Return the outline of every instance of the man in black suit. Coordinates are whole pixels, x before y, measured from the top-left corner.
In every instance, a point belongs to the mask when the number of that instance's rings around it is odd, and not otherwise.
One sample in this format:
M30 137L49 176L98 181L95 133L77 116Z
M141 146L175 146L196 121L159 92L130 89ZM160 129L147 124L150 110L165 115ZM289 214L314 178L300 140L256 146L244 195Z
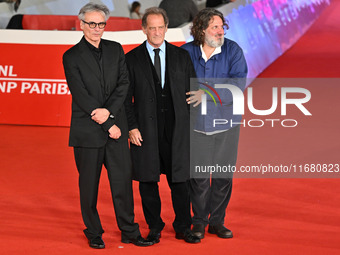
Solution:
M127 54L126 58L130 80L130 85L125 104L127 114L132 157L134 178L140 182L139 186L143 209L145 218L150 230L147 240L158 244L164 224L161 215L161 204L158 186L161 172L166 174L168 183L171 190L172 202L176 217L173 224L177 239L182 239L190 243L197 243L201 240L194 236L190 231L191 222L189 194L187 181L190 175L189 164L189 107L186 102L186 94L190 89L190 77L195 77L195 72L189 56L186 51L164 41L164 37L167 30L168 19L164 10L155 7L147 9L142 19L142 28L147 37L145 42Z
M97 205L98 188L102 165L106 167L110 184L113 202L118 226L122 233L122 243L132 243L139 246L153 245L141 237L138 224L134 222L134 209L133 205L131 159L129 154L127 121L123 104L129 85L128 76L123 49L119 43L101 39L109 14L108 8L104 5L89 3L82 8L79 13L80 25L84 35L80 42L67 51L63 57L64 70L68 85L72 95L72 115L70 132L69 145L74 147L74 154L79 176L79 184L81 208L84 223L86 227L84 232L89 241L90 247L100 249L105 247L102 237L103 230L96 207Z

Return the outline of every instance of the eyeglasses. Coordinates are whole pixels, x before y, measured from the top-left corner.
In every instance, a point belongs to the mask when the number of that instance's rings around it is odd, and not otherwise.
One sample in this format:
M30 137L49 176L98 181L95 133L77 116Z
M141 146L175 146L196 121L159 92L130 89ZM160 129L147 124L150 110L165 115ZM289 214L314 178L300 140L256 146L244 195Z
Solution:
M94 23L96 22L87 22L83 20L81 21L89 25L90 28L93 29L97 27L97 24L99 29L104 29L106 25L106 22Z

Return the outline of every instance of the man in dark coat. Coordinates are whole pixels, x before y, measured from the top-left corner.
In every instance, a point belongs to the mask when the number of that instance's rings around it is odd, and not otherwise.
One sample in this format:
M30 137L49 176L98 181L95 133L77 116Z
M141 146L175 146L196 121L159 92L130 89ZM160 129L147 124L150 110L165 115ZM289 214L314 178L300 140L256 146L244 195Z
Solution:
M82 8L79 13L80 25L83 31L84 35L80 42L67 51L63 57L63 61L67 83L72 95L72 115L70 131L69 145L74 147L74 154L79 176L79 184L81 208L84 223L86 227L84 232L89 241L90 247L100 249L105 247L102 237L103 230L97 209L98 187L103 163L107 169L118 226L122 233L122 243L132 243L139 246L153 245L141 237L138 224L134 222L134 213L132 189L132 178L131 161L128 146L128 133L126 116L123 104L129 87L128 74L123 49L119 43L101 39L109 14L108 8L103 5L89 3Z
M125 104L128 120L134 178L140 182L139 187L145 219L150 229L147 241L158 243L164 223L160 215L161 211L161 204L158 187L161 172L165 173L171 190L172 202L176 217L173 224L177 239L183 239L191 244L201 242L198 238L192 235L190 228L191 224L190 205L188 186L187 181L190 175L189 166L189 108L186 102L186 94L190 89L190 77L194 77L195 73L188 52L164 41L164 37L167 30L168 19L164 10L154 7L146 10L142 20L142 28L147 37L145 42L127 54L126 58L130 80L130 85Z

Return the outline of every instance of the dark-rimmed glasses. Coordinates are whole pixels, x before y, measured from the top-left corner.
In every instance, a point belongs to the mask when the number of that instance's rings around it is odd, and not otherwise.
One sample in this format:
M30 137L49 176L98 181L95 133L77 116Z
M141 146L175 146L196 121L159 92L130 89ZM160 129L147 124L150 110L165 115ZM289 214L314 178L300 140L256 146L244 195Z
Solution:
M106 25L106 22L94 23L96 22L87 22L83 20L81 21L89 25L90 28L93 29L97 27L97 25L99 29L104 29Z

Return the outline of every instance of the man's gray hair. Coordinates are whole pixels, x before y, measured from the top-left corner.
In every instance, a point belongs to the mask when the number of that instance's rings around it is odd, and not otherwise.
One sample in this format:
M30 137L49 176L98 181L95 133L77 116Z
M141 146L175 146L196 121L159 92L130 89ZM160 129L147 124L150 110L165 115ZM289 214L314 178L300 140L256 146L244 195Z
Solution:
M102 13L105 18L105 21L107 21L110 15L110 12L107 6L101 4L97 4L90 2L81 8L78 15L79 20L84 20L85 16L86 13L91 12L98 12Z
M152 7L147 9L146 9L144 14L142 18L142 27L145 28L146 28L147 24L147 18L148 16L153 14L156 15L162 15L164 20L165 25L167 28L169 21L165 10L161 8L156 7Z

